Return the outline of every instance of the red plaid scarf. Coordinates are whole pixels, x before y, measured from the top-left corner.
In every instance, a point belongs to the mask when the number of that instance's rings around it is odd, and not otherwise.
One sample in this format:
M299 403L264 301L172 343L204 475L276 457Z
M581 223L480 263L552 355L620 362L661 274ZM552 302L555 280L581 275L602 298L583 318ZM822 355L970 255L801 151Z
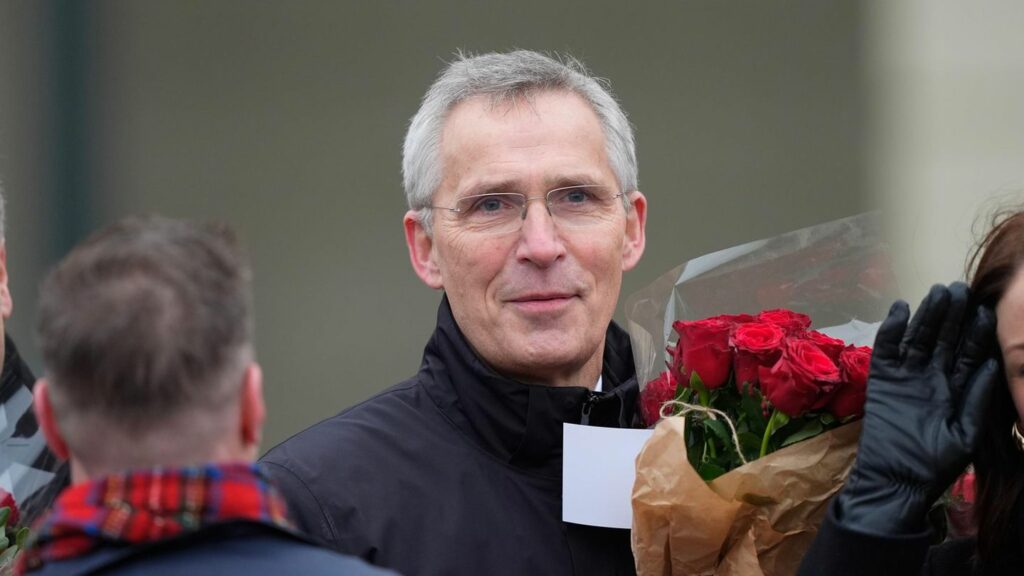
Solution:
M232 520L248 520L291 529L284 501L254 464L229 464L176 469L160 469L121 473L67 488L58 498L49 514L41 520L34 537L19 559L15 574L19 575L38 568L45 563L80 557L105 544L133 545L157 541L196 531L203 527Z

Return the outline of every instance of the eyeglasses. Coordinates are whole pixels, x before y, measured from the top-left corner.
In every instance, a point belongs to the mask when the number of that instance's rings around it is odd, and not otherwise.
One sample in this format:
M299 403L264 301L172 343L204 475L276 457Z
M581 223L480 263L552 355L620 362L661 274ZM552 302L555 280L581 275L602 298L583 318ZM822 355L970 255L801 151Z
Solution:
M518 231L526 217L528 201L544 200L549 214L558 225L573 228L585 228L603 220L614 211L615 200L621 197L625 206L625 192L616 193L608 186L586 184L553 189L542 196L529 197L519 193L490 193L466 196L456 200L454 207L434 206L430 208L450 211L453 215L456 225L469 231L492 234L504 234Z

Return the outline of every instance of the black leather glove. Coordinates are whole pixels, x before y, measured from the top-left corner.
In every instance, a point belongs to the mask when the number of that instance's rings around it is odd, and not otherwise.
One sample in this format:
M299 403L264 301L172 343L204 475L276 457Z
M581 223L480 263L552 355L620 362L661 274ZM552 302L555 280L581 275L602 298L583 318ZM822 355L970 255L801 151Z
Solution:
M993 357L995 346L995 317L991 309L978 309L966 329L964 319L968 306L968 289L963 283L933 287L908 325L909 310L906 302L896 302L877 333L870 370L863 426L857 458L846 485L837 497L836 514L842 526L860 532L882 535L916 534L926 530L926 514L933 503L970 462L992 390L998 381L998 363Z

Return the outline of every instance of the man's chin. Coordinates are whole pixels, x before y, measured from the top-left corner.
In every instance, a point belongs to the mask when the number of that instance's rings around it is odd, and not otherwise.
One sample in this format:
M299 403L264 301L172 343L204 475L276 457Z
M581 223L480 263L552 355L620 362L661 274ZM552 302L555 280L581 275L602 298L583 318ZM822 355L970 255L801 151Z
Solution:
M580 337L564 336L553 341L542 338L533 338L523 346L515 346L506 360L509 373L516 374L518 379L526 382L550 385L589 385L593 382L575 384L564 384L565 381L576 382L578 376L596 351L586 352L579 347Z

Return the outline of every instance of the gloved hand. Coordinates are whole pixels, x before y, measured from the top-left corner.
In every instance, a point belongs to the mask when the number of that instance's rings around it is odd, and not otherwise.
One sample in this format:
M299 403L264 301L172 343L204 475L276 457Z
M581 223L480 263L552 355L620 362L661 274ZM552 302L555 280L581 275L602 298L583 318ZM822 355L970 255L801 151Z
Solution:
M999 363L993 358L995 347L995 315L987 308L978 309L961 340L968 303L968 288L958 282L948 287L934 285L908 325L909 310L906 302L897 301L877 333L870 371L862 433L856 461L843 491L837 496L836 511L841 526L862 532L881 535L917 534L924 531L929 508L971 460L992 390L998 382Z

